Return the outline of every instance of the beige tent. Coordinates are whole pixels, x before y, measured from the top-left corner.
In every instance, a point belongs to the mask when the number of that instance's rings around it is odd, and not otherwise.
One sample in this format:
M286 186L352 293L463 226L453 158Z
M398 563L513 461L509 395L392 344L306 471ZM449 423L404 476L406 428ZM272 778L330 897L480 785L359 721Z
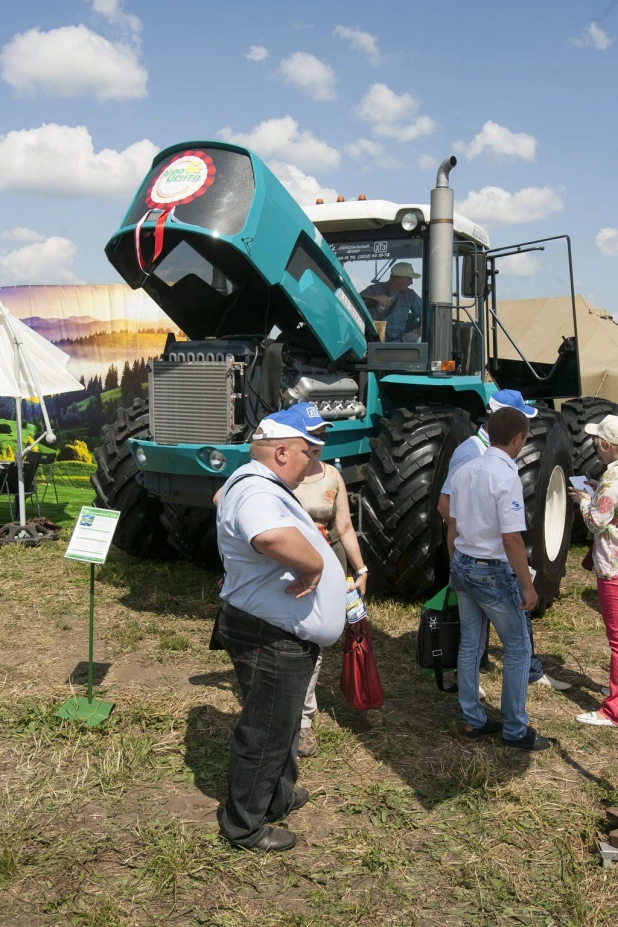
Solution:
M573 335L572 309L570 297L554 297L554 298L500 301L498 305L498 316L529 361L552 363L556 360L562 335ZM609 313L594 306L581 295L576 295L576 309L583 396L597 396L618 402L618 325ZM499 345L499 355L504 358L518 359L518 354L501 331Z

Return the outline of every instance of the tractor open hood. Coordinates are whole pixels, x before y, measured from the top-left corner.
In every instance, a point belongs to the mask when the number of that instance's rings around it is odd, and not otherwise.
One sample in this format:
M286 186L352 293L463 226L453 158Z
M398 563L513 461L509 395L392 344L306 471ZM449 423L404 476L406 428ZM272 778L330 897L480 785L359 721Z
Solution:
M275 324L281 329L293 329L306 322L333 361L350 351L359 359L366 353L366 341L377 338L372 320L346 272L309 218L263 162L249 150L218 142L198 141L175 145L157 155L119 229L105 248L108 258L131 288L142 287L192 340L247 333L267 335Z

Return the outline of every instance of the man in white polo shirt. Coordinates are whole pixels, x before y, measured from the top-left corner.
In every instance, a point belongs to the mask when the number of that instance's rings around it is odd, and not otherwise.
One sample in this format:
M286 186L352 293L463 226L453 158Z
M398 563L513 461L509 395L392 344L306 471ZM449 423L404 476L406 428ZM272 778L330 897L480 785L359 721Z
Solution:
M218 618L218 637L232 659L243 698L243 708L232 737L228 778L229 796L219 815L220 832L236 846L267 851L287 850L296 844L294 833L271 825L304 805L310 796L305 788L295 788L298 772L296 760L302 710L320 646L330 646L340 637L345 621L346 579L335 553L293 494L313 457L324 443L312 433L326 426L314 404L301 403L262 419L251 443L251 462L239 468L223 487L217 506L217 537L225 572L221 595L223 601Z
M455 449L451 458L446 479L441 491L437 508L444 521L448 523L451 483L454 476L461 467L483 455L489 446L489 438L485 427L481 426L476 434L467 439ZM499 409L508 407L517 409L529 419L536 417L539 411L533 406L526 404L520 391L506 389L494 393L490 398L487 408L488 417ZM531 643L531 655L529 671L529 683L537 683L562 691L570 689L570 684L554 678L545 672L541 660L535 653L533 631L531 616L527 612L526 620Z
M461 638L457 670L459 700L464 720L463 736L473 739L502 731L504 746L535 752L549 748L555 740L540 736L528 723L526 704L531 646L524 613L534 609L538 600L529 571L525 547L521 533L526 528L523 491L515 460L527 441L528 421L524 414L514 408L504 408L493 413L486 424L490 446L484 455L469 463L455 474L451 487L448 541L451 558L451 588L457 593L461 625ZM488 719L478 694L480 660L484 651L488 620L492 623L503 645L503 680L501 705L505 725Z

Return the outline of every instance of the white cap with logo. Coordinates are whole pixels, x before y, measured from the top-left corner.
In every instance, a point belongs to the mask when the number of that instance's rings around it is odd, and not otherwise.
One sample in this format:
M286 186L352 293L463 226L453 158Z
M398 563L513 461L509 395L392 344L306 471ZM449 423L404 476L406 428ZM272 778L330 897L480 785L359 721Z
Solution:
M601 422L597 424L591 423L585 425L585 432L600 438L613 445L618 445L618 416L614 415L606 415Z

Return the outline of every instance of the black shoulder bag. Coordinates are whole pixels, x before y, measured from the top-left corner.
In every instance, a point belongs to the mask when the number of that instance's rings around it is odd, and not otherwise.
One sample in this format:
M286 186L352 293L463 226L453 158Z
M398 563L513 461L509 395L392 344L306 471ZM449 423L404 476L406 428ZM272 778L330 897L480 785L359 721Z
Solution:
M456 670L460 640L460 619L456 595L450 588L446 587L441 605L436 602L437 608L432 604L442 593L438 593L422 611L417 637L417 663L421 668L434 670L437 686L440 691L445 691L443 675L445 670ZM485 649L480 666L486 666L488 657L489 623ZM456 685L446 690L452 692L458 691Z
M446 587L441 608L425 607L422 611L417 637L417 662L420 667L434 670L437 686L440 691L444 691L443 671L456 669L460 637L460 624L458 607L456 598L450 587Z

